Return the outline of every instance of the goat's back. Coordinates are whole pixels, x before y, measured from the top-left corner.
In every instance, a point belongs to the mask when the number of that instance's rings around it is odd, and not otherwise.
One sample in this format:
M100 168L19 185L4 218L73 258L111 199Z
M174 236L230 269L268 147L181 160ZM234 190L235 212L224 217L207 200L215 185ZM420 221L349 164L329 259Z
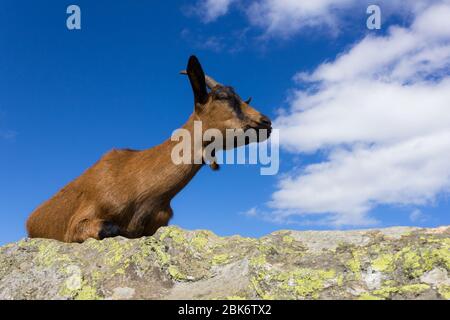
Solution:
M127 172L125 165L137 152L133 150L124 149L126 150L113 150L107 153L96 163L79 177L67 185L52 197L36 209L29 217L26 224L29 237L36 238L49 238L64 241L64 239L72 219L77 213L78 209L84 204L91 202L98 205L108 203L114 208L127 201L131 189L130 181L134 181ZM111 204L115 200L119 202Z
M81 191L77 192L73 183L70 183L51 198L38 207L29 217L26 225L29 237L36 238L49 238L64 241L64 237L67 230L70 219L75 213L79 203L79 199L82 195Z

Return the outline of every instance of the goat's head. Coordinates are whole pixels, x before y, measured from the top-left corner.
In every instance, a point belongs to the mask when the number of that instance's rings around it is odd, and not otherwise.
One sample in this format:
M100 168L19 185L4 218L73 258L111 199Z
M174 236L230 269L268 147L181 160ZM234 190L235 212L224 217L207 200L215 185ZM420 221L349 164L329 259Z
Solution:
M196 120L202 121L203 130L216 129L221 131L224 137L226 137L227 130L234 130L245 138L240 140L237 134L233 147L237 147L244 144L263 141L269 137L272 129L270 119L250 106L251 98L244 102L231 86L224 86L205 74L198 60L195 56L191 56L189 60L187 70L180 73L188 75L194 94ZM251 129L255 130L256 135L252 136L245 134ZM266 130L264 135L262 130Z

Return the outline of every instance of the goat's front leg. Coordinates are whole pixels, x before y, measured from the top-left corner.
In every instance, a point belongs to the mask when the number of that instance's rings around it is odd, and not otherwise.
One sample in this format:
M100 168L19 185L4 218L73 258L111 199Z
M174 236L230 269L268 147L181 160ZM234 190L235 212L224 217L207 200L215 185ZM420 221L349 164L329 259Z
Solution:
M159 206L156 208L149 209L142 208L135 213L128 226L127 231L127 235L132 238L135 238L145 236L150 236L154 234L161 226L167 226L169 221L173 214L173 212L169 204L166 206Z
M169 222L173 215L173 211L171 207L169 206L167 207L154 213L151 217L147 222L144 231L144 236L150 236L154 234L160 227L167 226Z
M121 230L117 225L112 222L106 220L95 218L80 218L72 221L66 233L65 240L67 242L77 242L81 243L90 238L101 240L105 238L118 236L121 235Z

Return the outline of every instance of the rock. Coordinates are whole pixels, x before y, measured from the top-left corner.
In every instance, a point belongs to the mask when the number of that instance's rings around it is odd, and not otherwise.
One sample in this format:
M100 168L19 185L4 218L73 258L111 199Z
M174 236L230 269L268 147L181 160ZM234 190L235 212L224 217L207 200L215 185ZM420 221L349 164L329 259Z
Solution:
M445 285L450 285L450 278L448 277L448 273L446 269L440 268L435 268L432 270L427 272L420 277L420 281L423 283L430 284L430 285L439 286L440 284Z
M120 237L99 241L89 240L82 244L67 244L51 240L27 239L0 247L0 299L243 299L450 299L449 271L450 267L450 226L436 229L401 228L355 231L279 231L258 239L244 238L239 236L219 237L208 231L185 231L173 226L160 229L155 236L131 240Z

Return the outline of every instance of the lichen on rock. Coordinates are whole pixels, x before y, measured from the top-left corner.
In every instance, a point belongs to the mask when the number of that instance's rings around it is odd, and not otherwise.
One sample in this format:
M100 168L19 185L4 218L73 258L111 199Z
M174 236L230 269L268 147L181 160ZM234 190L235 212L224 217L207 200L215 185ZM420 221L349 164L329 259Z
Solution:
M112 238L99 241L91 239L82 244L69 244L43 239L27 239L0 247L0 299L201 299L350 299L373 300L392 299L450 299L450 226L436 229L400 228L354 231L279 231L258 239L245 238L237 236L222 238L209 231L188 231L172 226L159 229L155 236L138 239Z

